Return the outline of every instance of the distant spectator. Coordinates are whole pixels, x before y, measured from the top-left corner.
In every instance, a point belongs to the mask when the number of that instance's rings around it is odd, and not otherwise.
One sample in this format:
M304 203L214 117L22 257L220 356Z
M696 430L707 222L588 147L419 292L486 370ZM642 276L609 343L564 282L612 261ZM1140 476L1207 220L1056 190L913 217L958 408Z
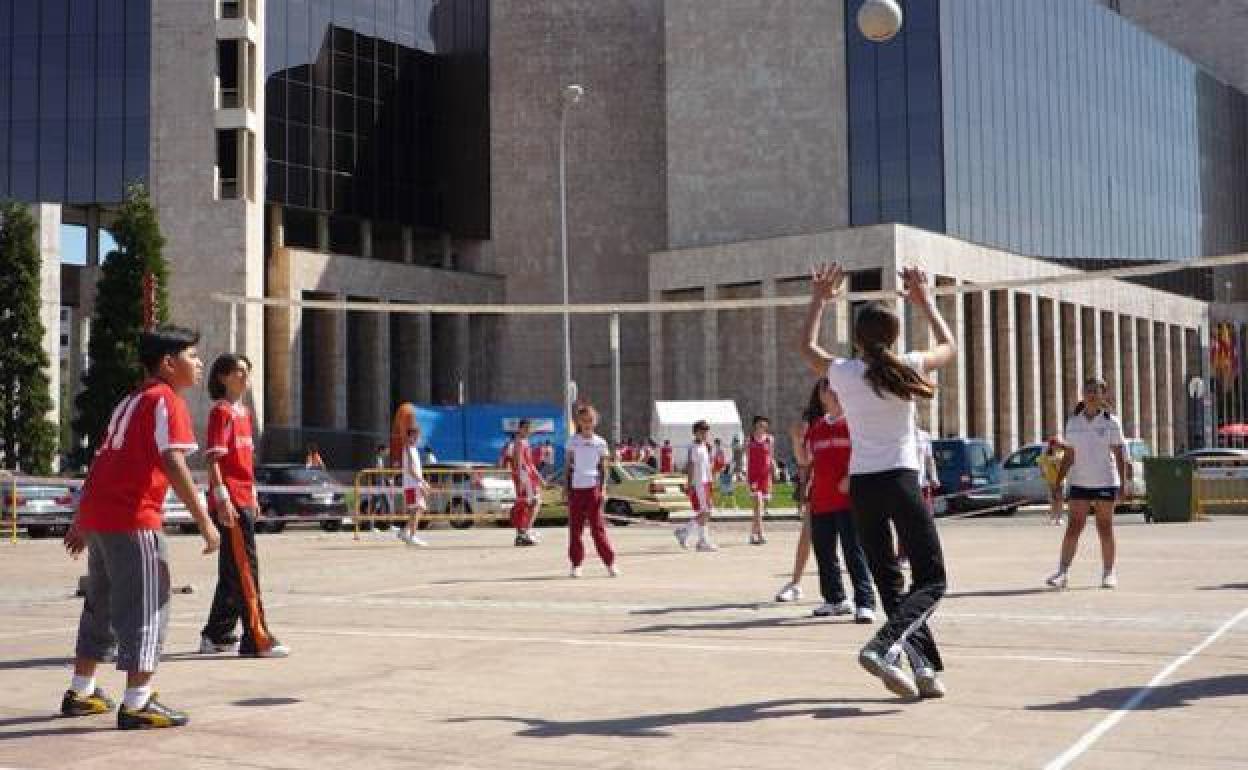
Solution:
M315 469L326 470L326 465L319 451L319 446L315 443L308 443L306 448L305 469Z

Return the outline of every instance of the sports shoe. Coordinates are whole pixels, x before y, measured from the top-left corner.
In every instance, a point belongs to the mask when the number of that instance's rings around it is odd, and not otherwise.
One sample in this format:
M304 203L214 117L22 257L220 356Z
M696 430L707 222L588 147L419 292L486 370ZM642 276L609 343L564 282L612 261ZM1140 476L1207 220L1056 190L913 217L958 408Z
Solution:
M926 699L934 699L946 697L946 688L935 670L929 667L923 667L915 670L915 682L920 697Z
M856 607L854 614L855 623L862 624L870 624L874 622L875 616L873 608L869 607Z
M538 543L529 533L518 533L515 537L514 544L515 546L520 547L534 546Z
M525 532L527 536L534 544L542 542L542 538L539 531L535 528L531 528Z
M128 709L123 705L118 711L117 722L118 728L123 730L140 729L152 729L184 726L190 721L187 714L169 708L159 703L154 693L143 708L133 710Z
M201 636L201 643L199 649L199 654L211 654L232 653L237 651L239 646L239 641L238 637L232 635L225 638L219 642L215 642L206 636Z
M103 690L97 687L92 694L85 696L80 695L72 689L68 689L63 696L60 711L63 716L72 717L85 716L106 713L112 710L115 706L114 702L107 696Z
M408 534L404 541L409 547L427 547L428 543L421 538L412 534Z
M706 539L702 539L697 542L695 550L699 552L715 552L719 550L718 546Z
M579 566L573 566L569 572L569 578L578 578L582 577L582 568Z
M1118 580L1114 571L1108 571L1103 574L1101 586L1104 589L1116 589L1118 585Z
M1045 582L1049 586L1059 590L1066 590L1068 583L1068 574L1064 571L1059 571L1047 578Z
M821 617L842 616L854 613L854 605L847 599L837 603L825 603L813 610L812 615L815 617Z
M673 534L681 548L687 550L689 546L688 545L689 532L687 528L683 526L674 529Z
M608 577L619 577L622 573L618 567L614 565L608 565L606 569Z
M289 657L291 652L289 647L280 643L274 643L270 648L263 650L258 650L244 653L240 651L240 656L246 657L265 658L282 658Z
M760 533L751 533L749 540L749 545L765 545L767 542L765 536Z
M793 583L787 583L775 597L775 601L780 603L791 602L795 602L801 599L802 595L802 590L799 584Z
M894 663L889 663L884 656L872 649L864 648L860 653L858 660L861 666L869 673L879 678L890 691L897 695L907 698L914 698L919 696L920 692L915 682L909 674Z

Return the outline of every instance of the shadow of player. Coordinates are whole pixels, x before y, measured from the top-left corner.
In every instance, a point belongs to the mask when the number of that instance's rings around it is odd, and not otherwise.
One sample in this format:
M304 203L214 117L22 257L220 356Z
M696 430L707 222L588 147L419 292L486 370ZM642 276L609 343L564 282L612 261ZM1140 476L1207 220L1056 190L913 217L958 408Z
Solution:
M1248 674L1234 674L1183 681L1161 686L1151 690L1141 702L1134 706L1135 710L1151 711L1186 707L1199 700L1221 697L1231 697L1248 695ZM1120 708L1141 690L1137 687L1110 688L1079 696L1073 700L1057 703L1027 706L1027 710L1042 711L1072 711L1098 709L1115 710Z

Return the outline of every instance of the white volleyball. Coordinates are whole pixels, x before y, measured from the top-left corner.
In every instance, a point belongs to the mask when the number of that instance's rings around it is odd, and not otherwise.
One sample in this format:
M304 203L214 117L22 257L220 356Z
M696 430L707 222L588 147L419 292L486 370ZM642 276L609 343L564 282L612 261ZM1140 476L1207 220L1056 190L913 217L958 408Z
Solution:
M900 31L903 21L902 11L896 0L866 0L859 9L857 16L857 23L860 31L864 37L873 42L882 43L892 39Z

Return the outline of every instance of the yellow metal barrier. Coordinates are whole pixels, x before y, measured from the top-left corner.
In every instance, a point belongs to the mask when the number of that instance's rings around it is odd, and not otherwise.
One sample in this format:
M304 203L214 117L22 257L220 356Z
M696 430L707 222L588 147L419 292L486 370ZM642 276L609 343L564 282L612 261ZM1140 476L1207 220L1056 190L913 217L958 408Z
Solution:
M419 516L422 522L444 521L457 528L466 528L476 523L509 521L511 509L515 501L515 490L508 469L467 467L426 469L422 472L431 489L426 496L427 511ZM407 522L410 518L406 513L402 488L402 470L370 468L357 472L353 481L355 509L352 515L356 540L362 528L371 529L379 522Z
M1192 482L1192 508L1194 520L1206 520L1207 509L1214 507L1226 509L1221 512L1233 514L1248 514L1248 461L1236 458L1200 458L1195 461Z

